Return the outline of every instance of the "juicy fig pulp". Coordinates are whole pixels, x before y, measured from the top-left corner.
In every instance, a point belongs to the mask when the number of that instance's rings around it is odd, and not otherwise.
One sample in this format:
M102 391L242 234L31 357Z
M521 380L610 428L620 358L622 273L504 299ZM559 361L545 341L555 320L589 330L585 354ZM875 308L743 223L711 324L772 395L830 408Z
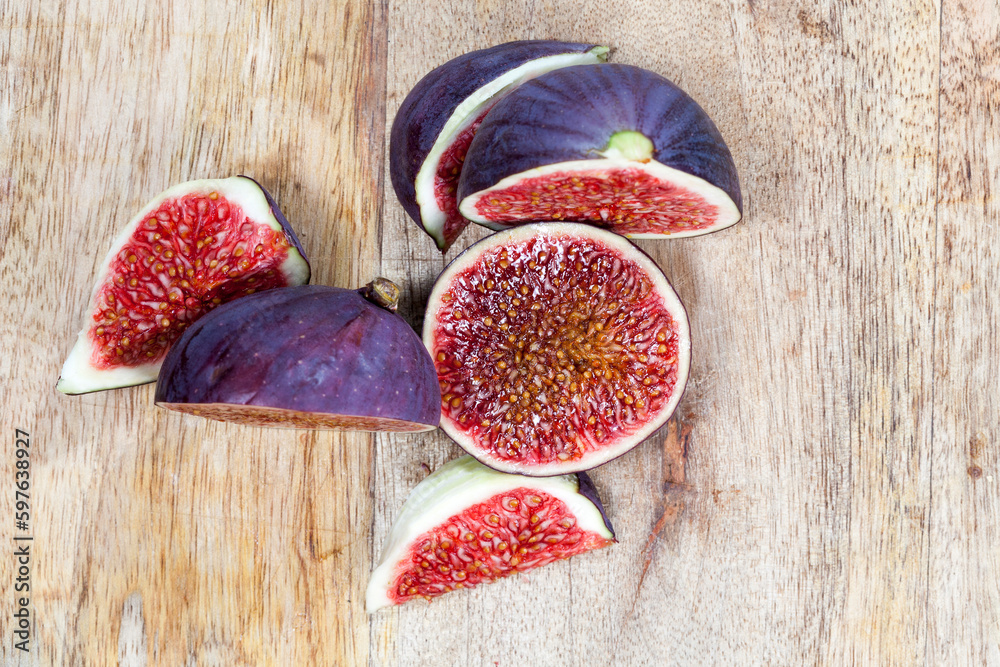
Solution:
M461 212L466 218L497 230L532 221L573 221L591 223L633 238L681 237L698 235L733 225L741 219L742 203L736 167L729 150L714 123L695 101L670 81L652 72L626 65L599 64L573 66L544 74L522 85L498 102L481 123L468 149L458 189Z
M68 395L153 382L169 347L193 321L219 304L260 291L308 282L310 270L296 236L268 192L247 176L224 179L191 181L172 187L155 197L133 218L113 243L95 282L84 327L62 368L57 388Z
M390 529L379 564L371 575L366 600L369 613L417 598L430 599L460 588L469 588L615 543L614 533L590 479L584 474L545 478L533 478L496 472L466 456L445 464L419 484L410 495Z
M455 193L466 152L479 124L493 103L522 82L542 73L571 65L603 62L609 49L596 45L537 40L506 43L459 56L427 74L406 97L396 115L390 135L390 176L396 195L406 211L435 241L442 251L447 250L468 223L459 213Z
M304 286L263 292L220 306L191 326L172 348L162 367L156 390L156 403L162 407L218 420L275 427L381 431L428 431L437 427L440 416L440 396L433 364L416 333L394 311L398 288L383 278L358 291L322 286Z
M671 415L685 386L690 362L690 336L685 310L662 272L651 259L623 237L591 226L568 223L548 223L518 227L486 238L465 251L441 274L430 295L423 337L435 365L441 389L441 427L470 454L496 470L534 475L552 475L589 469L627 452L664 423Z

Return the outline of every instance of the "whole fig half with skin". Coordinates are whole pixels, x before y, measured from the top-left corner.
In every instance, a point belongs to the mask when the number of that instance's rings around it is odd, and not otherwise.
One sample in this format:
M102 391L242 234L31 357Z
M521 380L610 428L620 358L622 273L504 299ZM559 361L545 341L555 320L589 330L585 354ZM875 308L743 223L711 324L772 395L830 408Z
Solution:
M689 372L691 347L687 315L678 297L655 262L622 236L592 226L570 223L523 225L485 238L457 257L438 278L429 299L422 337L435 362L442 395L441 427L466 451L493 469L530 475L553 475L590 469L630 450L664 423L677 406Z
M517 88L494 106L479 127L469 147L459 185L460 211L464 217L496 230L531 221L573 221L594 224L633 238L684 237L703 234L733 225L742 218L742 200L737 172L731 153L712 120L694 100L672 82L653 72L626 65L601 64L570 67L547 73Z
M179 184L155 196L122 230L102 263L93 289L84 327L64 364L57 385L59 392L78 394L154 381L169 347L193 321L217 305L256 292L309 282L310 268L296 235L270 195L254 180L241 176L225 179L199 180Z
M432 599L456 589L471 588L592 550L609 546L617 540L593 485L586 473L544 478L533 478L497 472L466 456L447 463L421 482L411 493L390 529L379 564L370 576L366 604L369 613L418 598Z
M358 291L322 286L302 286L263 292L222 305L193 324L171 349L160 372L155 401L161 407L223 421L273 427L376 431L428 431L437 427L440 416L440 394L433 364L416 333L394 311L399 288L386 279L379 279Z
M390 136L390 176L397 196L407 213L431 236L442 251L447 250L468 223L458 212L455 194L466 150L487 110L500 98L521 83L544 72L571 65L602 62L607 58L608 48L589 44L534 40L512 42L465 54L446 63L426 75L405 98L395 117Z

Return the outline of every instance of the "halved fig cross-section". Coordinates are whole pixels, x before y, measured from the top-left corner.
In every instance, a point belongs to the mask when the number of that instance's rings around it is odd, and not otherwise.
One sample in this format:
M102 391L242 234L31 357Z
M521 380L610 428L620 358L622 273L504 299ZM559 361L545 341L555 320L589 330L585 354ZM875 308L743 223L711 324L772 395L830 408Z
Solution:
M574 66L546 73L518 87L494 106L478 128L467 152L458 191L462 216L496 230L531 221L573 221L593 224L633 238L680 237L699 235L733 225L741 219L742 203L737 171L728 147L711 119L694 100L672 82L652 72L626 65L599 64Z
M408 94L397 112L390 135L390 175L396 194L407 213L432 237L442 251L447 250L468 223L458 212L455 193L466 152L479 124L490 107L500 98L521 83L542 73L566 66L605 61L609 48L600 46L553 41L529 40L508 43L464 54L429 72Z
M367 593L368 613L417 598L431 599L454 590L473 587L615 543L614 533L593 485L586 473L545 478L533 478L497 472L466 456L447 463L425 479L413 490L391 527L380 562L371 575Z
M310 269L293 230L267 191L247 176L226 179L200 180L179 184L159 194L136 215L114 241L95 282L85 325L63 366L57 386L63 393L78 394L154 381L169 347L193 321L218 304L261 291L309 282Z
M667 420L677 405L689 371L690 349L688 322L681 302L656 264L624 237L591 226L569 223L548 223L518 227L487 238L470 247L445 269L432 290L425 319L424 342L433 357L442 393L442 428L465 450L494 469L531 475L550 475L589 469L630 450Z
M428 431L437 427L440 416L440 397L433 364L418 335L394 312L399 289L388 280L378 279L359 291L323 286L304 286L272 290L235 300L208 313L188 329L169 352L160 373L155 399L158 406L222 421L273 427L379 431Z

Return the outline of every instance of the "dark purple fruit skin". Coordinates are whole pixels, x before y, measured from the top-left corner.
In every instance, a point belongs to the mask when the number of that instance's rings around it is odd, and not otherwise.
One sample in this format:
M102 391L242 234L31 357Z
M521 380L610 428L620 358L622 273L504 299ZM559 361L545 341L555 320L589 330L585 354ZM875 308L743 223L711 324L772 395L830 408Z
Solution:
M311 412L396 419L437 426L440 418L440 390L434 365L420 338L402 318L367 301L357 291L314 285L267 290L222 304L192 324L170 350L161 369L156 390L155 403L218 403L272 407Z
M576 473L578 481L578 492L592 502L600 512L606 526L614 538L615 531L605 510L603 504L591 479L585 471Z
M604 150L614 133L625 130L638 131L650 139L654 147L653 159L665 165L696 176L720 188L731 198L742 214L742 202L737 170L730 151L712 120L692 98L665 77L637 67L617 64L575 65L546 73L519 86L495 105L480 125L467 153L458 188L458 200L493 186L506 177L549 164L602 157L595 152Z
M420 223L421 218L414 187L416 176L444 126L459 105L477 90L505 73L536 59L554 55L587 52L597 45L543 40L528 40L511 42L464 54L436 68L419 81L404 100L397 113L391 129L389 159L391 180L398 199L412 219Z
M238 177L248 179L255 184L262 192L269 205L271 211L294 246L309 268L311 275L311 267L300 242L292 227L279 208L277 203L268 191L257 181L251 177L242 174Z

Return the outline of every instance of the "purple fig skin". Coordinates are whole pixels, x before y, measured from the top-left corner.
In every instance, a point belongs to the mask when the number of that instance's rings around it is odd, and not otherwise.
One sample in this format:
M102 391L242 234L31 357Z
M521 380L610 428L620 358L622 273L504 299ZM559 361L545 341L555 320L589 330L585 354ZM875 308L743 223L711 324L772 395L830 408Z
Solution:
M593 44L573 43L545 40L526 40L511 42L464 54L436 68L419 81L404 100L395 117L390 135L389 161L391 182L401 204L410 217L423 227L419 205L416 199L415 180L420 169L442 130L459 105L479 89L507 72L539 58L563 54L585 53L598 46Z
M160 371L155 400L157 404L222 404L278 408L304 412L400 420L436 428L440 418L440 390L432 360L417 335L401 317L366 300L358 291L314 285L263 291L219 306L190 326L171 349Z
M669 167L694 175L723 190L742 212L742 201L737 170L729 149L711 118L690 96L666 78L638 67L614 64L573 65L549 72L521 85L494 106L478 129L467 153L458 188L458 200L493 186L506 177L546 165L569 161L598 158L616 132L630 130L644 134L654 146L653 159Z
M578 489L579 493L592 502L600 512L606 526L615 540L616 535L613 527L595 487L589 475L584 471L576 473L579 487Z
M309 268L311 274L311 267L308 263L305 253L299 240L292 227L279 208L277 203L268 191L257 181L251 177L241 174L240 177L245 178L253 182L263 193L272 213L282 228Z

